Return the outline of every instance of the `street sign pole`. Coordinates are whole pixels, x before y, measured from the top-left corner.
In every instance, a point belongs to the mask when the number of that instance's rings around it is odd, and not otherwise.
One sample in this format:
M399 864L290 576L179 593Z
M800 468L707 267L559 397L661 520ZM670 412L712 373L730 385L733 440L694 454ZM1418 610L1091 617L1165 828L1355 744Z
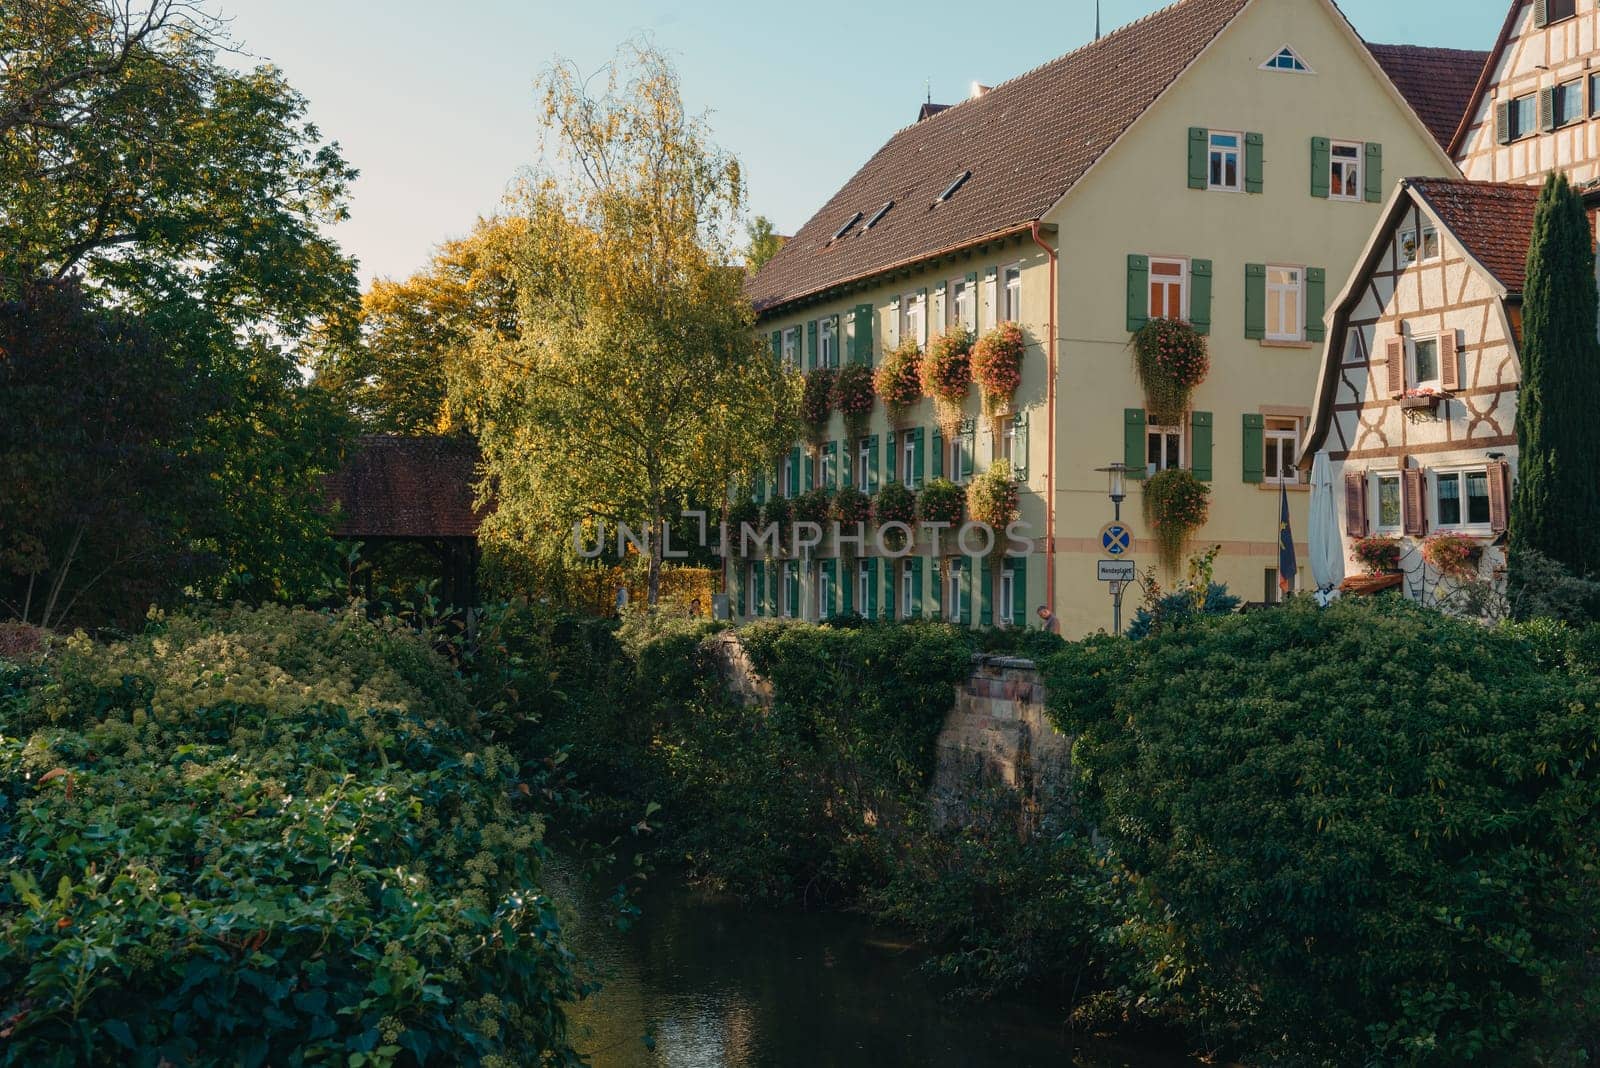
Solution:
M1112 581L1109 586L1113 598L1114 612L1114 634L1121 634L1121 615L1124 586L1123 581Z

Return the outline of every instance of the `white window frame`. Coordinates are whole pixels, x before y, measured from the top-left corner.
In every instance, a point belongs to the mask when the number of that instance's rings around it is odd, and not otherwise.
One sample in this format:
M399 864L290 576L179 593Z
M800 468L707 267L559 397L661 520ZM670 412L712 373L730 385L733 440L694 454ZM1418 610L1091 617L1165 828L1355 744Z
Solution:
M1330 199L1354 202L1364 200L1364 166L1365 142L1339 141L1330 141L1329 154L1329 195ZM1343 191L1347 183L1340 183L1335 181L1335 168L1340 164L1353 168L1355 177L1354 186L1356 192L1352 195ZM1339 149L1354 149L1355 154L1353 160L1341 157L1337 154Z
M780 569L779 584L780 614L782 618L795 618L795 606L790 601L790 580L794 564L790 561L784 561Z
M868 615L871 598L871 574L868 560L862 559L857 562L857 595L856 613L864 618Z
M1146 431L1146 445L1145 449L1147 477L1163 470L1183 467L1186 460L1186 442L1182 427L1157 424L1147 422ZM1159 434L1163 439L1162 452L1166 453L1167 439L1175 437L1177 441L1177 462L1168 462L1163 466L1153 465L1149 459L1150 438Z
M959 431L949 436L946 446L946 472L945 477L952 482L961 482L963 448L962 444L964 435Z
M1150 318L1166 318L1187 321L1189 314L1189 261L1185 259L1162 257L1150 257L1149 262L1150 271L1147 298L1147 313ZM1157 275L1155 269L1158 265L1176 266L1180 269L1177 276L1179 315L1157 316L1153 298ZM1161 275L1163 285L1171 285L1171 275Z
M819 622L830 617L832 604L832 590L827 573L819 560L816 566L816 617Z
M1266 336L1267 340L1297 342L1303 340L1305 335L1305 293L1306 267L1298 265L1270 264L1266 268ZM1282 331L1284 313L1292 306L1296 328L1292 331ZM1274 272L1292 272L1295 280L1292 285L1274 281ZM1271 328L1273 313L1276 309L1280 330L1275 333Z
M948 622L958 622L960 617L961 578L963 571L960 558L950 558L946 565L946 611L945 615Z
M928 338L927 328L926 297L920 294L909 294L902 298L903 318L902 336L915 341L919 347L926 347Z
M819 464L819 477L817 481L824 487L830 487L835 485L837 481L837 473L836 466L837 462L836 447L820 449Z
M1475 523L1468 521L1468 502L1466 476L1473 474L1484 475L1486 510L1489 499L1489 473L1485 465L1466 465L1430 471L1429 480L1432 500L1430 515L1435 521L1436 529L1474 533L1487 533L1491 531L1492 511L1488 514L1483 522ZM1462 521L1447 525L1443 520L1440 505L1440 483L1446 479L1457 479L1460 495L1458 499Z
M818 367L832 367L837 366L837 349L836 320L832 317L824 317L819 321L818 334Z
M792 455L785 455L783 462L783 471L781 483L777 488L776 497L788 497L790 485L798 485L798 481L794 478L795 470Z
M1265 419L1266 425L1263 432L1263 457L1264 479L1267 484L1276 485L1300 485L1300 477L1297 470L1294 474L1288 477L1272 473L1272 469L1267 464L1267 448L1269 443L1276 442L1279 453L1279 465L1277 469L1281 473L1282 450L1287 447L1294 458L1299 459L1298 445L1301 432L1299 419L1285 416L1270 416ZM1289 423L1288 427L1274 427L1270 424L1274 421Z
M1241 192L1243 188L1244 148L1244 132L1225 130L1208 130L1206 165L1207 189L1213 191ZM1226 181L1212 182L1214 157L1220 153L1223 158L1222 176L1226 175L1226 159L1231 155L1233 162L1234 181L1230 185ZM1233 138L1234 144L1230 147L1216 145L1216 138Z
M1292 45L1286 44L1272 53L1259 69L1268 71L1297 74L1316 74L1315 70L1305 60ZM1277 63L1286 51L1293 61L1299 64L1299 68L1282 66Z
M1020 262L1003 266L999 272L1003 302L1004 315L1001 321L1020 323L1022 314L1021 301L1021 292L1022 270Z
M1439 335L1427 335L1425 336L1407 336L1406 341L1406 383L1408 389L1421 389L1430 387L1442 390L1442 355ZM1418 374L1417 365L1417 345L1422 342L1432 342L1434 346L1435 375L1428 379L1421 379Z
M857 450L858 474L856 488L862 492L870 494L875 488L871 483L871 455L870 440L866 437L859 439L860 443Z
M799 365L801 342L801 327L791 327L783 331L781 343L782 360L787 367L796 369Z
M903 461L901 482L911 489L919 489L920 485L913 485L915 453L915 441L910 435L906 434L901 452Z
M1432 223L1421 223L1402 234L1402 254L1406 265L1424 264L1436 261L1442 258L1442 246L1437 229ZM1431 240L1432 252L1428 251Z
M909 560L903 560L901 564L901 602L902 606L901 619L912 619L913 606L912 573Z
M1387 535L1397 535L1404 529L1404 495L1403 479L1400 470L1384 470L1371 473L1370 515L1372 528L1375 533ZM1391 481L1395 484L1396 497L1396 518L1394 524L1384 524L1382 520L1382 489L1384 481Z
M1013 569L1002 566L1000 578L999 605L999 622L1007 626L1012 626L1015 622L1015 573Z
M977 286L975 282L971 284L964 278L950 280L949 284L953 296L950 303L952 324L973 333L977 333Z

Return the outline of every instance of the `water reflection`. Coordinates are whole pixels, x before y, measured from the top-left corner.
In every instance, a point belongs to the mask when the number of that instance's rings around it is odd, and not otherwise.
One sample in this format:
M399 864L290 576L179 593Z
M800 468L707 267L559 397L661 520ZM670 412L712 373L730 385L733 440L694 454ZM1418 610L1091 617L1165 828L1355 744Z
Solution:
M795 1066L977 1068L1077 1065L1083 1068L1178 1068L1195 1062L1083 1039L1055 1025L1061 1014L1036 1005L952 1002L918 969L921 953L853 916L783 913L752 909L687 889L664 886L650 891L642 902L646 917L625 936L581 914L572 925L573 946L603 969L607 987L574 1013L576 1043L596 1068L766 1068Z

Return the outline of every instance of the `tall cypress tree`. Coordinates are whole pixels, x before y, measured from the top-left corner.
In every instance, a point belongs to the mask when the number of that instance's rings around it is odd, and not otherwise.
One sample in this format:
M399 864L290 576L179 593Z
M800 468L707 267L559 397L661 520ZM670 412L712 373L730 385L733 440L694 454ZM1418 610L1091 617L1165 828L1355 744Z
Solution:
M1512 585L1519 588L1525 578L1518 565L1526 550L1535 550L1584 576L1600 572L1600 482L1594 471L1600 447L1600 344L1597 340L1595 254L1582 200L1563 174L1550 175L1538 201L1527 260L1523 302L1520 385L1516 423L1519 452L1517 478L1510 517Z

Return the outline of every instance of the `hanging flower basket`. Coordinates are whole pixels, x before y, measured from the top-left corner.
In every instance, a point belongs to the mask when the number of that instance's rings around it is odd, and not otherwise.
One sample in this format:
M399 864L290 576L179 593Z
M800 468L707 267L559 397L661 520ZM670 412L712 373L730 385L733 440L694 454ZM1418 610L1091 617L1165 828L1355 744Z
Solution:
M883 360L874 373L874 387L892 419L897 421L904 416L905 412L921 400L923 395L920 370L922 358L921 349L913 339L907 339L885 354Z
M1002 542L1005 530L1019 515L1019 493L1009 460L1001 459L993 462L987 470L972 481L967 490L967 510L972 520L989 526L995 533L997 546Z
M751 500L743 500L730 506L726 517L727 533L727 545L730 552L741 557L745 555L742 534L743 528L747 523L758 535L761 525L761 507Z
M1131 343L1135 353L1135 370L1146 398L1146 406L1153 421L1162 425L1179 425L1187 411L1193 391L1205 380L1210 368L1206 339L1187 322L1169 319L1152 319L1134 335Z
M781 550L788 544L791 524L793 520L793 511L790 499L785 497L773 497L767 501L761 510L760 524L763 529L774 526L777 528L777 546Z
M873 514L875 522L880 526L890 523L903 523L909 527L915 524L917 517L917 495L902 483L892 482L882 487L874 499ZM898 550L905 539L900 531L890 531L884 541L892 548Z
M972 376L981 388L984 413L993 414L1007 409L1021 380L1021 364L1026 345L1020 326L1013 322L1005 322L985 334L974 343L971 354Z
M1424 561L1443 577L1454 579L1467 579L1476 576L1484 547L1472 538L1442 531L1423 540L1421 551Z
M793 518L795 523L814 523L822 527L828 522L831 511L830 492L825 488L819 487L803 493L793 501Z
M1375 535L1357 539L1352 548L1352 558L1366 568L1369 574L1376 574L1395 571L1399 569L1401 550L1400 541L1395 538Z
M872 371L864 365L852 364L838 371L831 393L831 406L843 416L850 437L859 437L864 433L872 411L875 397Z
M810 433L810 438L814 443L819 442L825 437L832 410L832 401L836 372L830 368L816 368L806 374L801 401L801 418Z
M1143 491L1143 511L1146 524L1151 530L1157 546L1157 555L1163 567L1170 573L1174 572L1181 559L1185 542L1206 523L1209 517L1210 488L1185 469L1169 468L1147 479Z
M838 491L832 498L831 507L831 518L842 526L852 528L857 524L869 524L872 517L872 501L866 494L853 487L848 487Z
M972 385L971 366L972 336L963 328L958 327L931 341L921 364L922 390L934 399L936 419L947 434L954 434L963 418L963 405Z
M941 523L954 527L961 523L966 502L965 492L953 482L942 478L933 480L918 494L917 513L922 522Z

